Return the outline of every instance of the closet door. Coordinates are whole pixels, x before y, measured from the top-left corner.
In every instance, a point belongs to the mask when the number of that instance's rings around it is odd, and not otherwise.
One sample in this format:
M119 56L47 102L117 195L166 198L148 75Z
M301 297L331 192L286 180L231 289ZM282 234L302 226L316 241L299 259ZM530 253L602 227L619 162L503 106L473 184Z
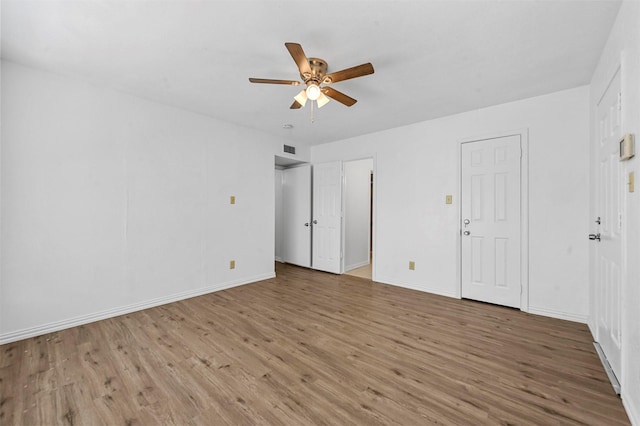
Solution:
M596 254L596 299L597 339L616 378L620 381L622 365L622 295L624 194L626 183L625 171L619 160L619 142L622 135L621 84L620 71L618 70L597 106L598 156L598 164L596 183L597 196L596 205L598 217L593 219L597 225L598 233L591 236Z
M521 270L521 222L521 141L519 135L515 135L464 143L461 148L462 166L461 178L462 182L461 205L462 218L461 251L462 297L512 307L520 308L522 291Z
M313 258L312 264L314 269L338 274L342 273L342 161L333 162L314 165L313 170Z

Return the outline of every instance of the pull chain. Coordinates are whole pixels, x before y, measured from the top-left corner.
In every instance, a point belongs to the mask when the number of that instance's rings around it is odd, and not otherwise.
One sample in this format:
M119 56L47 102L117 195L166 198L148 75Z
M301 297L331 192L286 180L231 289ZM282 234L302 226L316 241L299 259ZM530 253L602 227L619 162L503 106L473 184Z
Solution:
M310 113L310 119L311 123L314 123L314 102L315 101L311 100Z

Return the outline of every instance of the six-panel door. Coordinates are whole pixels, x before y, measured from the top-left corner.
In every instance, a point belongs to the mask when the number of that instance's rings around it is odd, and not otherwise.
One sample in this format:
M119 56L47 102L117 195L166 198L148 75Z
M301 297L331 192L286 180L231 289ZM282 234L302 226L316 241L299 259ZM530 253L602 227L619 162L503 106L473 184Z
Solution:
M461 237L462 297L512 307L521 307L521 203L520 199L521 159L521 143L519 135L470 142L462 144L462 164Z

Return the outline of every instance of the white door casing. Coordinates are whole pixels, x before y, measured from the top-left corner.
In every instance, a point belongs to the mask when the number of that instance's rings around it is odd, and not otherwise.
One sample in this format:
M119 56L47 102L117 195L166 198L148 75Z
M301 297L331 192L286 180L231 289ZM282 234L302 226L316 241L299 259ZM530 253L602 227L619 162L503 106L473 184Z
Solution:
M313 220L312 267L315 269L338 274L342 273L341 251L342 235L342 161L318 164L313 166Z
M283 258L284 262L306 267L311 267L311 193L312 188L311 181L311 165L305 165L283 170Z
M599 216L598 233L601 240L594 240L596 257L595 296L597 339L615 375L621 378L621 308L623 213L623 192L625 185L624 172L619 160L619 141L622 135L622 124L620 70L618 69L597 106L597 123L598 147L597 156L598 160L596 184L596 211Z
M520 134L462 143L461 151L461 297L507 306L520 308L522 287L522 236L521 169L522 147Z

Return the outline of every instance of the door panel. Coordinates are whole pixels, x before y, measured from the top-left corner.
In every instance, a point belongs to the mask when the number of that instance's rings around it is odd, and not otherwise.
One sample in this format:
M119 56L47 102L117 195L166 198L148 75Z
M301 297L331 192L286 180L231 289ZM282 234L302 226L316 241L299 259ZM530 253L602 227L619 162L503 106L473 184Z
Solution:
M521 150L520 135L511 136L472 142L462 144L462 237L461 250L462 273L462 297L513 307L520 307L521 295L521 204L520 199L521 165Z
M341 235L342 217L342 163L338 161L314 165L313 170L313 236L312 251L313 257L312 268L338 274L342 272L341 251L342 239Z
M285 262L305 267L311 267L311 189L311 165L302 166L283 170L283 258Z
M599 133L598 138L599 144L598 155L599 165L597 169L596 190L597 195L596 208L600 215L599 233L600 241L595 240L597 277L596 286L596 307L597 339L615 375L620 379L621 357L621 287L622 237L623 189L626 185L619 157L619 141L621 137L621 105L619 101L621 95L620 72L618 71L597 106L597 116Z

